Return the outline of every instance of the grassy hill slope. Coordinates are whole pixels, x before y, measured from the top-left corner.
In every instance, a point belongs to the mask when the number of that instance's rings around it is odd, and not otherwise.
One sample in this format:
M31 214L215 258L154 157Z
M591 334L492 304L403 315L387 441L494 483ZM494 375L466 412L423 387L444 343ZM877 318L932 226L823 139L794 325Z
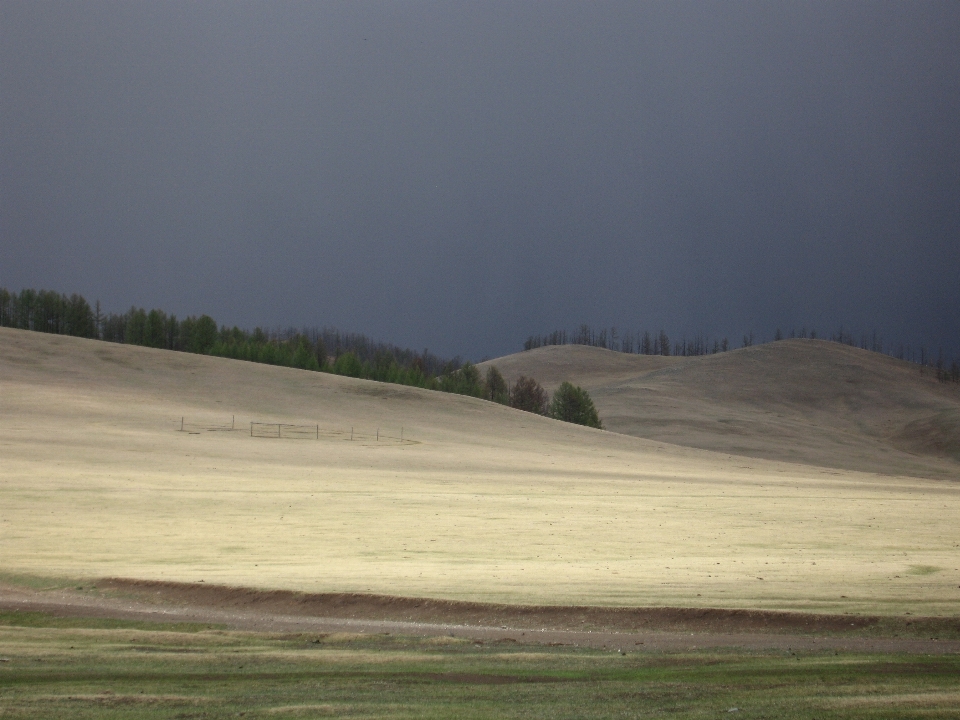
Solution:
M787 340L714 355L685 358L666 358L630 355L582 346L551 346L492 360L510 382L522 374L538 378L550 391L565 378L589 390L607 429L635 436L723 452L837 468L960 480L960 387L921 375L918 366L852 347L819 340Z
M0 328L0 545L3 549L0 580L36 576L78 579L111 576L321 591L351 591L524 603L695 606L956 615L959 607L960 488L950 483L744 458L565 424L476 399L278 367ZM312 439L250 437L249 421L301 424L316 429ZM650 372L687 370L680 362Z

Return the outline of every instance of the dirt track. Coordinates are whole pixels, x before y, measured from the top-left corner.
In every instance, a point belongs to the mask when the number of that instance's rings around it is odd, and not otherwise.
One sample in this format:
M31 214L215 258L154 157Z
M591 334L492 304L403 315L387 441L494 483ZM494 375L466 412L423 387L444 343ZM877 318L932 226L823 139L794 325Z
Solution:
M0 584L0 610L38 611L65 617L90 617L178 623L207 623L239 630L266 632L392 634L416 636L452 636L478 641L582 646L622 651L724 648L947 654L960 653L960 639L936 639L937 633L957 637L960 621L955 618L917 618L910 620L856 616L839 616L712 609L565 607L512 606L353 594L311 594L194 584L104 578L86 591L40 591ZM883 625L884 636L864 636ZM905 631L911 637L895 637Z

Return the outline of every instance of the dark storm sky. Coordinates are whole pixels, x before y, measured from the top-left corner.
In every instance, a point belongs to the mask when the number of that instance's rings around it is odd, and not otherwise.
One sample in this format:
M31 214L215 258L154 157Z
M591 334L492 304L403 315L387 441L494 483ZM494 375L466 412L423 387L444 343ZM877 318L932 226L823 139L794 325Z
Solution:
M446 3L0 2L0 285L79 292L118 312L134 304L186 315L204 313L239 326L333 325L399 344L478 359L518 350L527 335L584 323L684 334L772 336L776 327L877 329L886 339L960 350L960 2Z

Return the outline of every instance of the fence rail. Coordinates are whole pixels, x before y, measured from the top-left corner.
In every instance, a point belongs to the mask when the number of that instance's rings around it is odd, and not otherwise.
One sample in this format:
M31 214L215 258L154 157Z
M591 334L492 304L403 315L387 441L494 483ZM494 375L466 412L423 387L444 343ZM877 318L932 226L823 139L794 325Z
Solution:
M282 423L272 423L250 422L250 437L256 437L298 439L315 439L319 440L320 434L320 430L319 425L313 426Z
M361 443L365 445L384 444L398 444L403 445L420 444L418 440L412 440L402 427L389 430L378 427L374 429L352 427L346 428L324 427L319 424L309 425L269 422L249 421L249 437L256 438L306 440L343 440ZM237 426L235 415L229 423L201 422L181 417L178 431L197 436L203 432L228 432L241 430Z
M186 417L182 415L179 430L181 432L186 432L190 434L198 434L201 432L228 432L236 430L235 419L233 415L230 423L222 423L202 422L190 420L188 421Z

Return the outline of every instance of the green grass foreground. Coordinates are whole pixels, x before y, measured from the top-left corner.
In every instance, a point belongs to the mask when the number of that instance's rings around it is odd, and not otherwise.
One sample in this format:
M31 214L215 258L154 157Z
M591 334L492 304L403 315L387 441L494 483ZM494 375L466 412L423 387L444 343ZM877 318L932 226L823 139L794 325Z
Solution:
M955 717L960 703L960 656L905 656L724 652L618 654L588 649L475 643L451 638L420 639L390 636L294 635L236 632L195 625L166 626L108 620L60 619L36 613L0 613L0 718L283 718L287 717L408 718L546 718L668 717L675 718L908 718Z

